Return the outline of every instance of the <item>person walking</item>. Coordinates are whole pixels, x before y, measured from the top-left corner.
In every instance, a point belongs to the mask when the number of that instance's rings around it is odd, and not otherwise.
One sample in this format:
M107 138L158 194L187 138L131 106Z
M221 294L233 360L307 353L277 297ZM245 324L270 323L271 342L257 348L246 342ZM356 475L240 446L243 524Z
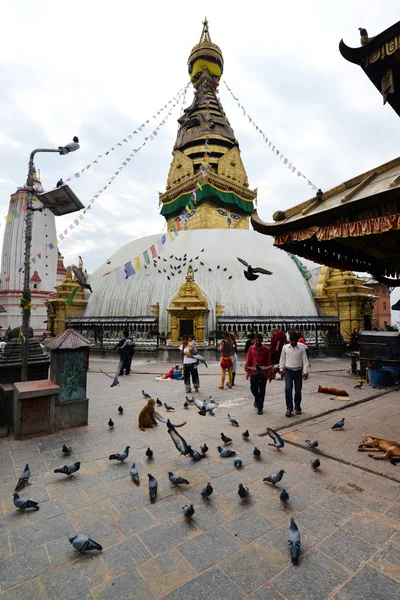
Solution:
M185 337L179 349L183 357L184 383L186 392L189 393L192 391L191 386L191 379L193 384L195 392L199 391L200 384L197 366L197 359L191 353L191 347L188 342L188 338Z
M271 359L269 350L263 343L263 334L257 333L255 337L255 344L250 347L247 353L245 365L246 375L246 379L250 379L250 390L254 397L254 407L256 407L259 415L263 415L263 409L266 389L268 368L271 366Z
M115 347L119 351L121 364L119 376L123 376L125 370L125 375L129 375L131 366L132 359L134 352L134 344L133 340L129 335L129 330L123 331L123 336Z
M293 331L290 335L290 342L283 347L279 365L281 374L285 379L286 416L291 418L293 410L293 385L294 387L294 409L297 415L302 415L301 403L302 397L302 380L308 378L309 365L305 346L298 343L299 339L299 334Z
M225 379L227 371L228 373L228 389L232 389L232 369L233 363L234 345L231 336L227 330L226 329L223 334L225 336L220 344L220 351L222 355L220 360L221 374L221 384L218 389L224 389Z
M237 359L237 338L235 334L231 333L231 338L233 345L232 366L232 388L235 384L235 379L236 377L238 360Z
M247 354L249 349L255 342L255 335L256 334L252 333L249 335L245 345L245 352L247 356Z
M283 347L286 342L286 338L285 333L278 328L276 328L271 331L272 336L271 343L271 363L276 366L279 362L281 353Z

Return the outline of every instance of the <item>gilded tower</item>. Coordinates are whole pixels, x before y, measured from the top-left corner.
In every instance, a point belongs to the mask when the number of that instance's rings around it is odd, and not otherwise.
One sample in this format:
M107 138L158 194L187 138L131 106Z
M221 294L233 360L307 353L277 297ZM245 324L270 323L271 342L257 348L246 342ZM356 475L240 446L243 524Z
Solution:
M220 78L223 72L224 61L220 48L211 41L207 19L205 19L199 43L192 49L188 61L188 69L191 83L194 88L194 98L190 106L186 108L178 121L179 129L173 151L173 159L169 171L165 193L160 194L161 213L167 220L168 228L203 229L220 228L249 229L249 216L253 210L253 203L256 197L256 191L249 190L248 177L241 158L238 142L217 95ZM189 202L190 212L186 209Z

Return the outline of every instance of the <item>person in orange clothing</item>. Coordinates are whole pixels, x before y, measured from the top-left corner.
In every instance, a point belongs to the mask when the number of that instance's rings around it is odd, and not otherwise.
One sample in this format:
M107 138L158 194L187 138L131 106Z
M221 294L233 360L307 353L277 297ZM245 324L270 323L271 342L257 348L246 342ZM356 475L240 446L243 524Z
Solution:
M221 373L221 384L218 389L224 389L225 379L227 371L228 375L228 388L232 390L232 372L234 349L234 344L231 335L226 329L223 333L224 337L220 345L220 351L222 354L220 361Z
M271 351L271 363L274 365L279 363L281 353L282 349L286 342L286 338L285 333L278 328L272 330L271 348L270 353Z
M259 415L263 415L263 410L267 380L267 375L271 362L270 353L268 349L263 343L263 336L258 332L255 337L255 344L249 348L246 358L245 366L246 374L246 378L250 380L250 389L255 399L254 401L254 405L258 410Z

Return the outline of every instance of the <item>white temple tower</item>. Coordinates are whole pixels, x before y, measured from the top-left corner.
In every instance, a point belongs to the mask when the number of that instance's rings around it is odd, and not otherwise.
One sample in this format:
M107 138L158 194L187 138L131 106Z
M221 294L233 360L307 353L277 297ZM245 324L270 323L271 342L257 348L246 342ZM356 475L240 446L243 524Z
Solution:
M22 294L24 273L23 272L25 243L25 222L27 191L26 187L21 187L15 193L11 195L3 242L1 266L0 287L0 304L6 312L0 312L0 323L3 334L10 325L12 329L22 324L22 312L20 308L20 298ZM50 249L49 244L57 239L55 218L51 211L45 209L41 211L35 211L33 217L33 233L31 253L31 281L30 286L32 297L31 325L34 330L35 335L40 335L46 331L46 325L47 315L44 303L53 291L57 281L57 272L58 256L57 245ZM34 189L39 192L44 191L40 181L35 172L34 177ZM41 203L34 198L34 208L40 207Z

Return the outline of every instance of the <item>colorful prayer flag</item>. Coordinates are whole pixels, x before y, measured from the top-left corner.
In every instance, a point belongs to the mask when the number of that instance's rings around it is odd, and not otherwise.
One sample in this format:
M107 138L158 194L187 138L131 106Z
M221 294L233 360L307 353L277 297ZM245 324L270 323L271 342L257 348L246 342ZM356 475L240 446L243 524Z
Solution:
M66 306L70 306L72 303L75 295L79 288L79 286L76 286L69 296L67 297L66 302L65 301Z
M151 253L153 258L157 257L157 252L155 246L156 245L152 245L150 248Z
M124 266L125 274L126 278L127 278L135 274L135 271L131 262L129 260Z
M137 271L140 271L140 256L137 256L135 259L135 267Z
M150 263L150 259L147 249L143 254L146 265L148 265Z

